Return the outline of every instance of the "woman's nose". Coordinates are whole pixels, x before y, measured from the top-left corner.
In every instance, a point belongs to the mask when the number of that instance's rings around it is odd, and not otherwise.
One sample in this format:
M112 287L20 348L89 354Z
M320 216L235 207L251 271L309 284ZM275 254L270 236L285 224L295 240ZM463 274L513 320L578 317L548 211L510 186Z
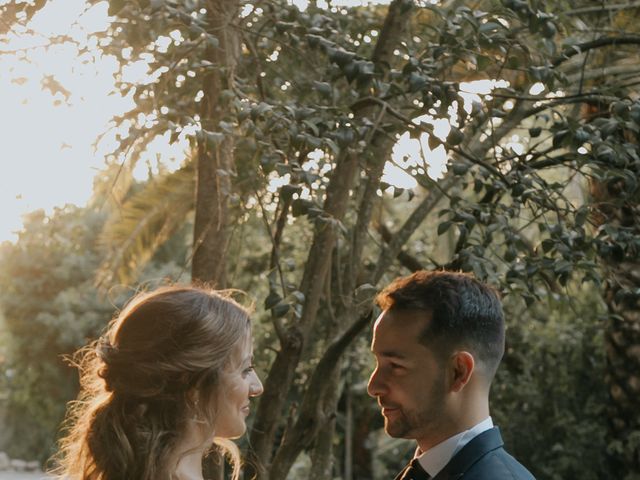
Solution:
M259 378L255 373L254 377L250 387L249 395L253 397L254 396L258 396L262 394L264 389L262 384Z

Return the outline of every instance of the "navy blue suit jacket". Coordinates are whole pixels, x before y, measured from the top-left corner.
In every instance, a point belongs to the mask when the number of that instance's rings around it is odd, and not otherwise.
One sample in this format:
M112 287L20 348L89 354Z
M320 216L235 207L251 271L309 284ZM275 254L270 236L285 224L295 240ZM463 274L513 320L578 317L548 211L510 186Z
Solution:
M498 428L495 427L482 433L474 438L460 450L440 472L432 480L535 480L532 474L514 458L503 449L503 441Z

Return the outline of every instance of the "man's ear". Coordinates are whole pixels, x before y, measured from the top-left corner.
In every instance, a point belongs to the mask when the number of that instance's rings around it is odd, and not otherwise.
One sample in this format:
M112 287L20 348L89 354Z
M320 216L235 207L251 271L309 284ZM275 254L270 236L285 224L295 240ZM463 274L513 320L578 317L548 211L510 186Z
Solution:
M459 351L454 353L450 360L450 377L451 383L450 390L453 392L460 392L468 383L475 368L475 361L473 355L466 351Z

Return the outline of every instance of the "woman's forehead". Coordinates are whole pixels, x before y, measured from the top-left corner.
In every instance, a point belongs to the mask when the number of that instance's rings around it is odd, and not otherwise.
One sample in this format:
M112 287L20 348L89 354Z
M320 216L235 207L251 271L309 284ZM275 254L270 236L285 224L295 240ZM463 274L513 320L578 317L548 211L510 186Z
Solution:
M251 359L253 352L252 341L252 337L250 329L242 338L238 340L232 349L229 359L229 364L232 366L238 366L246 360Z

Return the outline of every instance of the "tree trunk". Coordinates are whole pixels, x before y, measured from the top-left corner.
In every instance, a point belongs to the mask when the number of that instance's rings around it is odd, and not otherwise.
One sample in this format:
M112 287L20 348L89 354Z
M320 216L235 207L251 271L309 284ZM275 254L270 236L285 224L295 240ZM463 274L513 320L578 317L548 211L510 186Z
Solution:
M291 465L301 450L314 440L323 419L317 418L319 395L310 399L308 386L300 413L292 429L287 429L287 433L272 460L279 421L305 342L315 324L331 263L332 254L338 237L339 224L343 221L351 195L350 191L360 167L359 163L362 159L344 149L339 154L327 190L322 217L316 221L314 236L299 289L305 297L301 319L288 327L288 335L296 340L289 345L283 342L264 385L265 393L260 402L251 434L252 461L257 467L256 473L260 479L268 477L272 480L284 479ZM412 0L394 0L390 5L372 60L383 70L394 63L393 52L404 36L413 10ZM368 156L367 174L368 190L377 189L384 164L390 153L394 142L386 133L378 134L378 124L385 115L384 109L378 105L368 105L353 111L357 118L367 117L374 123ZM359 231L368 225L371 206L361 205ZM350 296L353 292L346 289L345 295ZM292 345L295 351L287 351ZM355 255L360 257L360 252L356 250ZM357 275L349 275L352 280Z
M293 382L295 370L299 362L305 338L308 334L315 320L326 276L330 265L331 253L337 237L337 226L331 221L318 221L313 242L306 265L304 277L300 289L305 295L305 303L302 317L299 322L288 327L285 340L281 340L280 349L264 383L264 393L260 400L251 434L251 461L257 469L258 478L264 478L270 467L280 416L285 404L287 394ZM325 213L333 220L342 221L348 204L350 187L357 170L357 159L354 155L341 154L330 182L324 208Z
M235 143L232 136L219 134L219 122L225 118L226 104L221 97L223 90L233 90L234 75L240 54L240 34L235 24L240 9L238 0L210 0L207 4L208 33L217 39L217 45L213 42L207 42L205 58L217 67L208 71L204 76L201 112L202 131L198 138L198 147L194 236L192 271L192 280L212 284L219 288L226 287L226 258L229 240L229 200L232 188L231 180L234 173L234 151Z
M240 36L235 24L240 9L238 0L209 0L206 4L209 27L208 34L219 40L217 45L212 41L208 41L205 55L206 59L218 67L207 72L203 80L203 95L200 112L203 131L198 138L196 181L195 219L194 228L192 268L192 281L220 288L226 288L226 263L229 238L229 199L232 189L232 178L234 171L234 138L226 134L221 138L218 133L220 121L225 117L226 107L220 96L223 90L233 89L234 75L240 52ZM221 454L215 451L205 458L203 468L206 479L220 480L224 478L225 463Z
M336 417L334 413L323 425L318 433L311 455L312 466L309 480L332 480L333 476L333 442L335 433L336 421ZM338 402L340 397L340 369L337 367L329 380L330 385L327 390L324 411L336 412Z
M361 480L370 480L374 478L373 469L373 458L371 446L371 433L374 429L375 419L380 413L371 406L370 398L365 394L364 400L367 405L363 408L356 408L354 423L353 444L354 478ZM358 396L353 399L362 402L362 396Z
M345 415L344 452L344 480L353 480L353 410L351 386L349 382L345 386Z

